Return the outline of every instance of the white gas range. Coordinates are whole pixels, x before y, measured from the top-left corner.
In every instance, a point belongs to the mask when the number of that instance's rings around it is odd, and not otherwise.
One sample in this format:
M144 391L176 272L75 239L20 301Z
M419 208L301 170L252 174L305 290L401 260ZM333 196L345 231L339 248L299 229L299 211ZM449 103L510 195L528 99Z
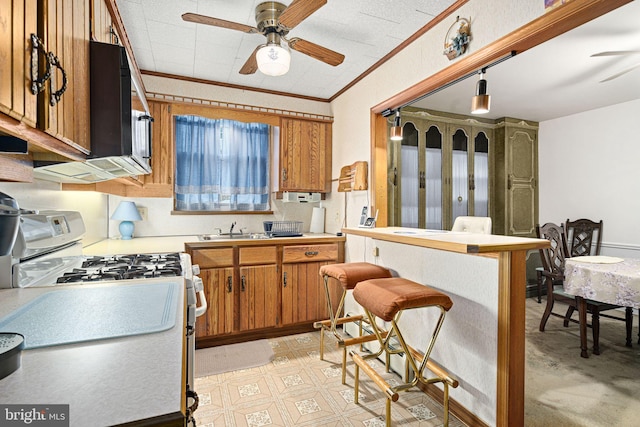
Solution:
M206 311L206 301L203 290L202 282L198 276L199 270L197 266L192 266L190 256L185 253L119 254L109 254L102 256L83 256L81 240L86 230L81 215L74 211L23 212L17 240L11 255L0 257L0 288L26 288L59 287L74 288L95 285L129 285L161 283L175 283L185 287L186 291L185 299L187 307L187 314L185 335L187 352L186 367L186 393L187 421L194 423L192 415L198 404L198 398L193 390L195 354L195 319ZM199 298L201 306L197 306Z

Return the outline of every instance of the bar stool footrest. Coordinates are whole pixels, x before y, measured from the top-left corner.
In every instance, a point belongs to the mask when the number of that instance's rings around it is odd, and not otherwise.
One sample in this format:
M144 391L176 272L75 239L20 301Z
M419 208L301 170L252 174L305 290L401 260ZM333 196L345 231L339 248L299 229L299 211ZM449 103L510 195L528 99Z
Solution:
M391 401L395 402L399 399L399 394L391 387L381 375L370 366L368 365L366 361L362 356L350 350L350 354L353 360L371 379Z
M358 321L363 321L364 319L363 315L356 315L352 316L348 316L336 319L335 324L340 325L346 323ZM328 320L318 321L314 322L313 326L317 329L322 328L330 329L331 325L331 319L326 319Z

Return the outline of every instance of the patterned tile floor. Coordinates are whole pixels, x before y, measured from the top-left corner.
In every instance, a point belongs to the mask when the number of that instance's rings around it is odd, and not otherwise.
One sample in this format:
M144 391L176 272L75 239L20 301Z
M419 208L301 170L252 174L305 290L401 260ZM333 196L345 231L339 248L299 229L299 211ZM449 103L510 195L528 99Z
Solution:
M353 371L353 362L349 361L349 371L346 385L341 385L341 350L335 349L335 343L331 338L327 338L324 361L319 359L319 332L269 339L276 357L268 365L196 379L195 389L200 397L200 405L195 414L197 425L201 427L236 426L240 427L277 426L343 426L384 427L385 400L381 390L362 372L359 404L354 404ZM433 427L442 425L443 407L417 389L401 392L398 402L392 403L392 425L405 426ZM387 381L392 385L401 381L396 374L386 374ZM384 363L377 361L371 363L378 372L384 372ZM463 426L455 417L450 416L450 427Z

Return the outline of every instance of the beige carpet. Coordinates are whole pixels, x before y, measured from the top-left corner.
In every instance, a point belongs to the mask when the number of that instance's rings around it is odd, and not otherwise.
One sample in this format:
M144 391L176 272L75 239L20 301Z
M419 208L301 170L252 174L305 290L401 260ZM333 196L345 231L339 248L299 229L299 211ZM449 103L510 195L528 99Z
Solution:
M195 377L199 378L226 372L242 370L256 367L264 365L272 361L275 355L271 346L268 340L265 339L247 342L196 350L195 365Z
M601 318L600 343L601 355L592 355L592 331L588 328L589 359L580 357L579 329L576 323L564 328L562 319L550 317L544 332L539 332L539 324L546 302L543 298L542 304L537 304L534 298L528 298L527 304L526 345L525 426L530 427L546 426L579 427L640 426L640 346L638 342L638 318L634 317L633 348L625 347L625 326L623 322Z

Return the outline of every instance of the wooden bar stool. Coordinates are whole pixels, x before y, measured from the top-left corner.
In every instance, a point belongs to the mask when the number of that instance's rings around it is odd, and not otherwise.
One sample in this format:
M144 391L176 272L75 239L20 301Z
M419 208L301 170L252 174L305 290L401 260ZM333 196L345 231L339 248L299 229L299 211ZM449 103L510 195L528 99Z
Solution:
M336 326L351 322L357 322L359 325L359 335L362 335L362 324L363 316L359 315L340 317L348 290L353 290L358 283L364 280L380 278L392 278L391 273L388 269L374 264L363 262L356 262L353 263L328 264L321 267L319 273L324 279L325 295L330 318L326 320L314 323L314 328L320 328L320 359L324 361L324 334L325 330L332 332L338 341L339 345L343 347L342 374L342 383L345 384L346 380L346 346L344 346L344 337L336 330ZM343 289L337 308L334 310L331 298L329 286L329 279L333 279L337 280Z
M391 401L398 401L398 392L414 387L419 383L426 384L441 382L444 388L443 402L444 410L444 425L448 426L449 414L449 386L458 387L458 382L429 359L446 314L453 304L449 296L437 290L403 278L395 278L366 280L358 283L353 292L354 299L361 305L367 315L371 327L380 345L378 352L363 356L351 350L350 354L355 363L355 395L354 402L358 404L359 384L359 368L363 370L386 395L386 426L391 426ZM405 310L427 307L437 308L441 311L424 354L409 347L404 339L398 326L398 321ZM386 352L387 366L390 354L404 353L408 364L404 379L406 383L391 387L378 372L373 369L365 360L380 357L383 352ZM383 332L376 322L376 317L391 323L391 329ZM400 345L400 349L393 349L389 344L394 335ZM430 378L424 376L425 367L436 375ZM414 378L409 382L409 368Z

